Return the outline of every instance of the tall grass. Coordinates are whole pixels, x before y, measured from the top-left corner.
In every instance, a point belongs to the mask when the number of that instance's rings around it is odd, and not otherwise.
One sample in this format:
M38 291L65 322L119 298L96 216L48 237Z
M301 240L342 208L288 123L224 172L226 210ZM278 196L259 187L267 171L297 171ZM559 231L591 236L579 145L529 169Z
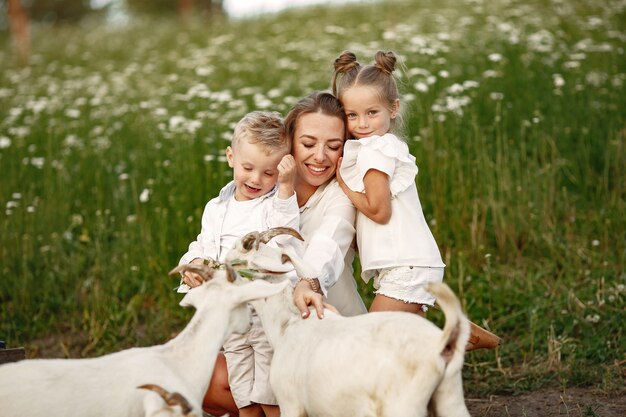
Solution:
M393 49L406 66L401 79L408 142L420 169L417 182L425 213L446 260L446 281L458 292L470 317L505 338L498 351L468 353L465 376L470 393L515 392L547 384L594 385L610 391L623 385L626 344L623 331L626 276L625 270L626 116L625 3L620 1L439 1L423 0L300 10L243 21L196 21L184 26L174 20L140 20L122 28L98 25L32 28L34 56L30 68L15 66L7 38L0 47L0 207L0 337L12 345L25 345L30 356L92 356L131 346L160 343L182 328L191 313L177 306L176 280L166 275L198 232L203 206L231 176L222 155L234 123L248 111L267 108L285 113L300 96L328 86L332 60L343 49L352 49L366 63L377 49ZM371 300L371 288L360 285L364 298Z

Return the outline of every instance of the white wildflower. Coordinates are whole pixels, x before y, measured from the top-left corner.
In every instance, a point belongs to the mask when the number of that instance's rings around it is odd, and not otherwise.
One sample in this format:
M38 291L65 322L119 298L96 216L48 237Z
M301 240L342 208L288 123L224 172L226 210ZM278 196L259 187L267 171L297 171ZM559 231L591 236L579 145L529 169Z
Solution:
M427 84L423 82L418 82L414 84L415 89L420 92L424 93L428 92L429 89L428 84Z
M81 114L80 110L72 108L70 108L65 110L65 115L70 118L75 118L73 119L79 118Z
M195 70L196 75L202 77L208 76L209 75L213 73L214 69L210 67L197 67Z
M140 194L139 199L139 200L141 203L145 203L149 201L151 191L149 189L145 188L144 188Z
M492 62L500 62L503 60L503 56L501 54L497 53L492 53L488 55L488 59Z
M565 81L561 74L560 74L557 73L552 75L554 85L556 88L560 88L564 86L565 85Z
M31 165L39 169L42 169L45 163L45 158L43 157L32 157L30 161Z
M463 86L461 84L455 83L453 84L447 88L448 93L453 94L459 94L463 92L464 90Z
M9 138L5 136L0 136L0 149L5 149L10 147L12 143L10 138Z
M482 74L484 78L496 78L501 76L501 75L498 71L490 69L485 71Z

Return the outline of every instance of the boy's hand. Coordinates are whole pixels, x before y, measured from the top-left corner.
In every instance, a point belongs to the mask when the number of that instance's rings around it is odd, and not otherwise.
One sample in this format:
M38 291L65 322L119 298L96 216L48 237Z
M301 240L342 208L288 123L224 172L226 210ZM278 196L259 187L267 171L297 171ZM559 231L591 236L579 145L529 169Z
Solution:
M295 193L294 188L296 176L296 167L295 160L291 154L287 154L282 159L278 165L278 187L279 185L278 196L281 199L288 199Z
M202 284L204 281L201 276L193 272L189 271L185 271L183 274L183 282L192 288L196 287ZM194 264L203 264L204 260L201 258L196 258L189 263Z

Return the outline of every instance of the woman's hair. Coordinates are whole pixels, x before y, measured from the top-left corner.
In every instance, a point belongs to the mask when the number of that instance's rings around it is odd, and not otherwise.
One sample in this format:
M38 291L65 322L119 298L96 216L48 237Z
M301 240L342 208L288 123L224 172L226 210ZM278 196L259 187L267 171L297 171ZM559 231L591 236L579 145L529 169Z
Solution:
M341 101L344 93L349 89L355 86L362 86L371 87L377 91L380 100L391 112L395 109L394 104L399 98L399 93L397 84L393 74L396 65L397 59L394 53L390 51L386 52L380 50L375 53L375 60L374 64L362 66L357 60L356 56L353 52L347 51L342 52L334 61L334 70L332 78L332 93ZM391 128L395 130L399 129L402 122L399 120L400 114L398 111L398 117L391 120Z
M249 143L260 144L267 152L272 152L277 150L281 151L285 150L289 152L291 148L291 140L286 136L282 117L278 112L258 111L254 111L247 114L239 121L235 127L231 144L232 147L235 148L244 137Z
M344 110L340 102L336 97L329 93L317 91L303 98L296 103L285 118L284 122L286 134L289 139L293 140L294 135L297 125L298 120L302 115L312 113L320 113L329 116L339 118L345 124L345 115Z

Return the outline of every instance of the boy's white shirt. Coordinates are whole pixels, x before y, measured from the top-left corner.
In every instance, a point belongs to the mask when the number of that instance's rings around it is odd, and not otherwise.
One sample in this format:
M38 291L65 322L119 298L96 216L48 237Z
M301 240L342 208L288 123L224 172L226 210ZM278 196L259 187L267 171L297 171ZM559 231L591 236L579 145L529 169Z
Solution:
M180 259L179 265L186 264L197 258L217 260L223 262L227 253L234 245L236 240L253 231L264 231L274 227L290 227L299 231L299 210L295 193L287 199L283 200L278 197L278 187L276 186L268 193L256 199L232 204L236 188L234 182L232 181L222 188L218 196L212 199L206 204L202 217L202 224L201 231L196 240L190 243L188 250ZM179 288L179 292L188 290L184 284ZM236 222L236 214L241 215L240 222Z

